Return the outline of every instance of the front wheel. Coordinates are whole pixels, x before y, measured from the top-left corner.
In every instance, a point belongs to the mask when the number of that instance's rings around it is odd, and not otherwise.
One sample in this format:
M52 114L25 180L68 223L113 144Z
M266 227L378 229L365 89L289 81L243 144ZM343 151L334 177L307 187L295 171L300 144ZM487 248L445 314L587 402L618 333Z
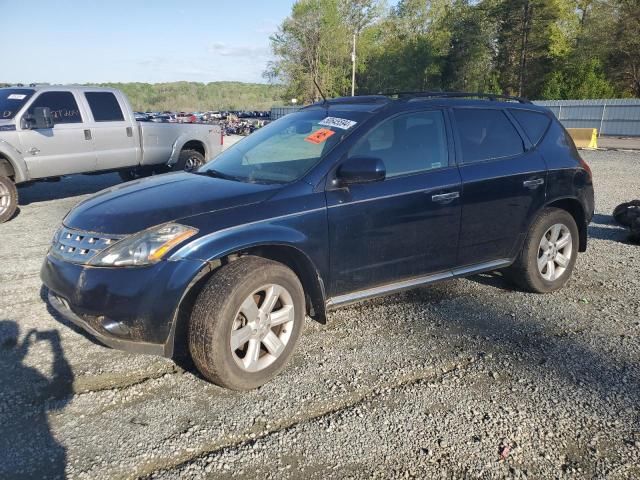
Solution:
M18 194L17 189L13 181L9 178L4 176L0 176L0 223L3 223L11 219L15 213L18 205Z
M573 217L567 211L555 208L550 208L543 211L533 223L529 231L522 250L515 262L507 271L507 276L524 289L536 293L547 293L555 291L563 287L571 276L577 257L579 245L579 235L577 226Z
M212 276L198 296L192 312L189 328L189 347L194 363L203 376L217 385L236 390L247 390L256 388L270 380L284 368L295 347L303 326L305 314L305 296L298 277L287 267L279 263L257 257L245 256L222 267Z

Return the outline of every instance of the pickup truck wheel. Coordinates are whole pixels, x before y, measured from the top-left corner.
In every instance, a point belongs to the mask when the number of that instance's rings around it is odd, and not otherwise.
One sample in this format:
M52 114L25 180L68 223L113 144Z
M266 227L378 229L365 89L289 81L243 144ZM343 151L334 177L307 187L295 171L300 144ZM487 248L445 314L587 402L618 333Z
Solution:
M276 262L247 255L222 267L212 276L198 296L192 312L189 328L189 348L195 364L204 377L217 385L235 390L248 390L256 388L270 380L283 369L294 349L303 327L305 314L305 299L303 289L297 276L285 266Z
M204 155L198 151L188 149L181 151L179 158L175 165L174 169L178 171L183 170L189 172L195 171L206 163Z
M9 177L0 176L0 223L3 223L11 219L15 213L18 203L18 194L17 189L13 181Z
M536 293L548 293L562 288L569 280L575 264L579 247L579 233L574 218L566 211L555 208L550 208L543 211L533 223L529 231L522 250L516 261L507 271L507 277L524 289Z

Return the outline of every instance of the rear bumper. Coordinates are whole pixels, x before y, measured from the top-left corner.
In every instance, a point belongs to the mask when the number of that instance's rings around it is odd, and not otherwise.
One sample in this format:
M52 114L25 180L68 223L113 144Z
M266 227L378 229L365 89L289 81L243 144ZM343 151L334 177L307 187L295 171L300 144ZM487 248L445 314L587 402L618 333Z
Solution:
M169 357L173 356L175 331L180 303L189 289L192 281L207 263L193 260L163 261L153 266L136 268L97 268L72 263L47 255L41 270L42 281L49 291L48 304L63 317L83 329L102 343L110 347L131 352L159 355Z

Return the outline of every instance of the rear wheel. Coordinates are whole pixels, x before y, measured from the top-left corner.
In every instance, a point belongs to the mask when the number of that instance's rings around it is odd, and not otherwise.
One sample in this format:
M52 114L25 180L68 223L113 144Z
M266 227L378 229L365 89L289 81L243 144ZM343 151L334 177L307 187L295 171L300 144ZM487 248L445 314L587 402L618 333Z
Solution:
M204 155L198 151L189 149L188 149L181 152L178 160L175 165L174 169L180 171L178 170L183 170L189 172L195 171L206 163Z
M13 181L9 177L0 176L0 223L6 222L12 218L17 208L18 202L18 194L17 189Z
M566 211L554 208L550 208L543 211L534 222L530 228L521 253L514 263L507 271L507 276L520 286L526 290L538 293L547 293L560 289L566 284L570 277L576 261L579 245L579 234L574 218Z
M191 316L189 330L189 348L196 367L207 379L220 386L236 390L246 390L255 388L269 381L284 368L295 347L303 326L305 313L305 299L303 289L296 275L282 264L257 257L245 256L221 268L210 279L198 296Z

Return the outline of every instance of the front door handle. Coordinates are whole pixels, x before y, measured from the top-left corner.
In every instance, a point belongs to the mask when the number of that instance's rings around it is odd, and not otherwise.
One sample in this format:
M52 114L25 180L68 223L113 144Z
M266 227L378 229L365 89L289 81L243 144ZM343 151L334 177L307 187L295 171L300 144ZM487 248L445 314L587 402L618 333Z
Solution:
M523 186L530 189L534 189L544 184L544 179L540 178L537 179L529 180L523 182Z
M440 203L448 203L460 197L460 193L458 191L454 192L451 192L443 194L437 194L432 196L432 201Z
M84 133L85 140L91 140L92 138L91 130L85 128Z

